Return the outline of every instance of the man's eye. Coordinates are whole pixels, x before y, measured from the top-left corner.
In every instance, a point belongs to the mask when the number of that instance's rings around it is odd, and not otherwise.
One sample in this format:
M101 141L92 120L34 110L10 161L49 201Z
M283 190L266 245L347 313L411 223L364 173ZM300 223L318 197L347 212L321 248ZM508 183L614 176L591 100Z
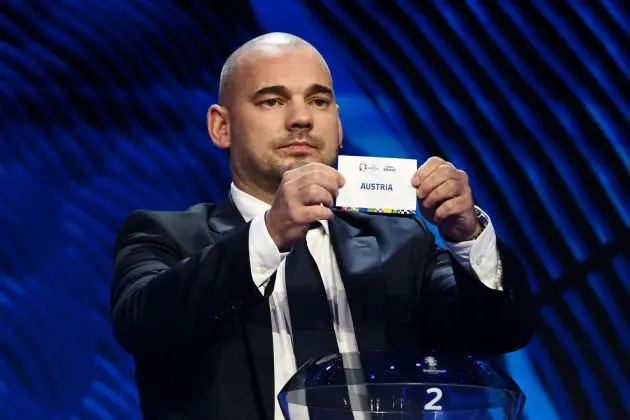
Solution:
M260 105L267 107L273 107L277 105L278 105L279 102L278 99L267 99L265 100L260 102Z
M315 98L312 102L315 106L320 107L326 107L328 104L329 106L329 101L327 99L319 98Z

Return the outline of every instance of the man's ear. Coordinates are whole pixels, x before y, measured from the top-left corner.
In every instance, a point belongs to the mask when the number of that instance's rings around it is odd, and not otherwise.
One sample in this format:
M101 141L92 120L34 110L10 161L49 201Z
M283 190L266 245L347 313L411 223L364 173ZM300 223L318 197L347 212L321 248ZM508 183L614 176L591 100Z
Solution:
M207 119L208 131L214 144L221 149L227 149L231 146L231 141L229 133L229 113L225 107L215 104L208 109Z
M343 129L341 121L339 114L339 106L337 103L336 108L337 106L338 116L338 142L339 148L343 148Z

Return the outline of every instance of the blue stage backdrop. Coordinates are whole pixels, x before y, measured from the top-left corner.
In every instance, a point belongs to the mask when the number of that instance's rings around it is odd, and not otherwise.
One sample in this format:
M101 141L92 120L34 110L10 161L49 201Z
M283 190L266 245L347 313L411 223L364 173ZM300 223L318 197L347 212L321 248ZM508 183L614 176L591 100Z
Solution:
M220 67L231 51L250 38L269 31L289 31L305 38L321 50L331 66L347 138L344 154L424 158L439 154L469 172L477 203L490 214L499 234L515 248L526 263L538 306L538 331L528 348L505 357L504 364L527 394L527 419L618 419L630 417L630 187L630 6L624 1L515 2L511 1L293 1L247 0L174 2L145 0L15 1L0 1L0 236L0 419L138 419L139 413L131 359L114 343L108 318L113 239L122 220L134 209L183 209L197 202L222 200L231 181L225 156L212 146L205 127L206 109L215 101Z

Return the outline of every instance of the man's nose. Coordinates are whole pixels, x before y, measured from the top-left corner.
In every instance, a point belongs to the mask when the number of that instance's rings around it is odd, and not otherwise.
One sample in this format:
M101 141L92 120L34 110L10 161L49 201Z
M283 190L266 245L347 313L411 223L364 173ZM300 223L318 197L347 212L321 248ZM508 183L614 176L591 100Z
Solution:
M289 115L287 119L287 128L292 131L299 130L310 131L313 127L313 117L311 111L305 103L297 103L294 101L291 107Z

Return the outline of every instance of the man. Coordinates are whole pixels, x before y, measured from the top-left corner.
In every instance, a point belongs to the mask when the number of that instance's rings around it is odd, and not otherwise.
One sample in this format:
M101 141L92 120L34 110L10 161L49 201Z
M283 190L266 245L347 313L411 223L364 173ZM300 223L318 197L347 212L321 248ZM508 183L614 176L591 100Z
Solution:
M222 71L218 104L208 110L209 135L217 147L228 150L233 181L229 195L221 204L200 204L181 212L136 211L125 221L118 235L111 300L114 331L118 342L134 356L141 407L146 419L280 419L276 395L303 361L337 351L348 352L372 349L400 350L430 348L494 355L522 348L532 335L532 314L524 271L511 251L497 239L488 216L474 206L466 173L435 157L426 161L412 178L424 216L438 227L449 248L441 251L421 219L338 212L330 208L345 179L332 167L342 144L342 130L329 69L320 54L306 41L288 34L272 33L251 40L229 56Z

